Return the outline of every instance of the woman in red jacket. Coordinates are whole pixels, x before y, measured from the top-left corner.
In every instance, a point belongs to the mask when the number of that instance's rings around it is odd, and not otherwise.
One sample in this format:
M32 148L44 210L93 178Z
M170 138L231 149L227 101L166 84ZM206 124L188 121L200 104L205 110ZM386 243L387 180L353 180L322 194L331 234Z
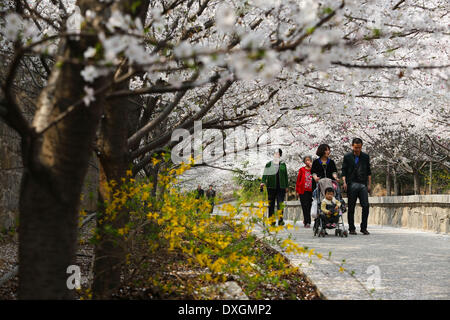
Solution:
M304 218L303 222L305 228L310 228L311 220L312 191L312 174L311 176L312 159L309 155L303 158L305 166L299 169L296 185L296 192L299 196Z

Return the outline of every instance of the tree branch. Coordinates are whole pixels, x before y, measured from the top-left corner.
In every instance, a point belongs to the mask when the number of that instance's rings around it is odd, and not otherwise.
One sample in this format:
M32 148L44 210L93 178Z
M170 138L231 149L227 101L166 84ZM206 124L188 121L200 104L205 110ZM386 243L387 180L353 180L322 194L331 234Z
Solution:
M347 63L336 61L332 61L331 64L345 67L350 68L371 69L415 69L413 70L420 69L442 69L450 67L450 65L432 66L417 66L395 65L382 65L378 64L372 65L363 65Z
M401 4L405 2L405 0L401 0L391 9L394 10L398 9Z
M231 86L234 82L234 80L227 81L215 95L212 100L210 100L208 104L192 117L188 119L183 123L174 129L184 129L193 128L194 121L201 119L217 102L225 93ZM172 133L168 131L166 134L159 138L152 141L146 145L135 151L131 155L131 159L136 159L146 153L163 146L171 139ZM149 154L141 159L140 163L136 165L133 169L133 174L138 172L149 162L152 157L152 154Z
M18 67L19 67L20 61L23 55L23 50L19 49L14 56L9 68L6 79L5 83L1 86L4 93L4 99L0 100L0 114L8 126L14 129L23 138L27 137L31 132L31 128L28 122L24 117L19 107L16 102L12 92L12 87Z
M395 99L401 99L405 97L400 96L388 96L372 95L371 93L367 93L365 94L355 95L356 98L376 98ZM347 93L345 92L337 91L320 87L316 87L311 85L305 84L304 86L308 88L314 89L323 92L328 92L343 95L347 95Z
M174 100L160 113L160 115L145 125L128 139L128 145L135 145L145 135L153 129L165 119L169 116L171 112L179 103L183 97L186 93L188 89L184 89L186 90L179 91L176 96ZM197 71L191 78L188 82L194 82L198 78L199 74Z
M280 46L274 47L274 49L280 52L283 51L296 49L300 44L318 28L319 28L324 24L333 18L336 14L337 10L342 9L345 5L345 1L342 1L340 6L339 7L328 14L318 22L313 27L309 29L301 36L298 39L291 43L286 44L284 43Z
M145 94L158 94L175 92L184 91L202 86L209 83L217 81L219 76L215 75L207 80L201 82L189 81L184 82L181 86L174 86L162 85L154 86L147 88L137 89L132 91L130 90L125 90L117 91L107 95L107 99L115 98L125 96L129 96Z

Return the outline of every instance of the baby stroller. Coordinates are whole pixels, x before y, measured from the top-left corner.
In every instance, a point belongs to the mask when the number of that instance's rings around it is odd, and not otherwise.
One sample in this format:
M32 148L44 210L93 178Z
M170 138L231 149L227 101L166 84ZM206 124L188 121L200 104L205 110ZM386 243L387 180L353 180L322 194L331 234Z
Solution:
M317 187L313 193L313 217L315 218L314 223L313 230L314 236L324 237L328 234L325 229L335 229L335 236L346 237L349 235L345 227L343 219L343 215L346 211L346 207L345 202L342 198L339 185L337 181L332 180L328 178L323 178L317 183ZM326 226L327 219L325 214L321 210L321 202L325 196L325 191L328 187L332 187L334 191L334 196L341 204L338 214L338 220L335 226Z

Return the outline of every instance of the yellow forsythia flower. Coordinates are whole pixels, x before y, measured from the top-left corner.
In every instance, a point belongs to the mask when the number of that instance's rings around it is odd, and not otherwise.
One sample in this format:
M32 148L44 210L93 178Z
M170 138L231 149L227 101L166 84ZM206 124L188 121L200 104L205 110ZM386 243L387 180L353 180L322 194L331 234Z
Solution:
M142 201L146 201L149 197L150 196L149 192L143 192L142 196L141 200L142 198Z
M129 230L128 229L127 227L123 228L118 229L118 233L123 236L123 235L127 234Z
M152 162L153 166L154 166L158 163L161 161L155 158L152 158Z

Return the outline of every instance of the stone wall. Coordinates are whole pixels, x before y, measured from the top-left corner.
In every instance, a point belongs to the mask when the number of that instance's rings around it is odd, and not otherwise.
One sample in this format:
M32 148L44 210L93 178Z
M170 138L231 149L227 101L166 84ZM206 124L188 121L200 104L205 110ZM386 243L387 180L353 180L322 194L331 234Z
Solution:
M15 224L18 213L18 209L19 191L22 173L22 163L20 153L20 139L17 133L0 121L0 232L12 228Z
M98 193L97 189L99 184L99 163L98 158L94 155L89 162L88 171L85 178L81 197L82 201L81 202L81 208L89 212L93 212L97 210Z
M412 196L369 197L370 208L368 224L386 225L416 229L427 231L450 234L450 195L410 195ZM355 215L355 224L360 223L361 217L361 208L358 204Z
M22 172L22 164L20 152L20 140L18 134L0 121L0 232L11 229L16 224L18 217L18 212L19 194ZM81 208L90 211L95 211L97 206L98 166L97 158L94 155L90 162L88 172L85 179L82 196Z
M401 196L379 197L369 197L370 208L368 224L383 225L416 229L441 233L450 234L450 195L423 195ZM302 210L299 201L286 201L286 207L284 211L285 219L301 221L303 220ZM361 220L361 208L358 201L355 213L355 224L357 228ZM344 214L344 221L347 227L347 214ZM349 199L344 199L347 204Z

